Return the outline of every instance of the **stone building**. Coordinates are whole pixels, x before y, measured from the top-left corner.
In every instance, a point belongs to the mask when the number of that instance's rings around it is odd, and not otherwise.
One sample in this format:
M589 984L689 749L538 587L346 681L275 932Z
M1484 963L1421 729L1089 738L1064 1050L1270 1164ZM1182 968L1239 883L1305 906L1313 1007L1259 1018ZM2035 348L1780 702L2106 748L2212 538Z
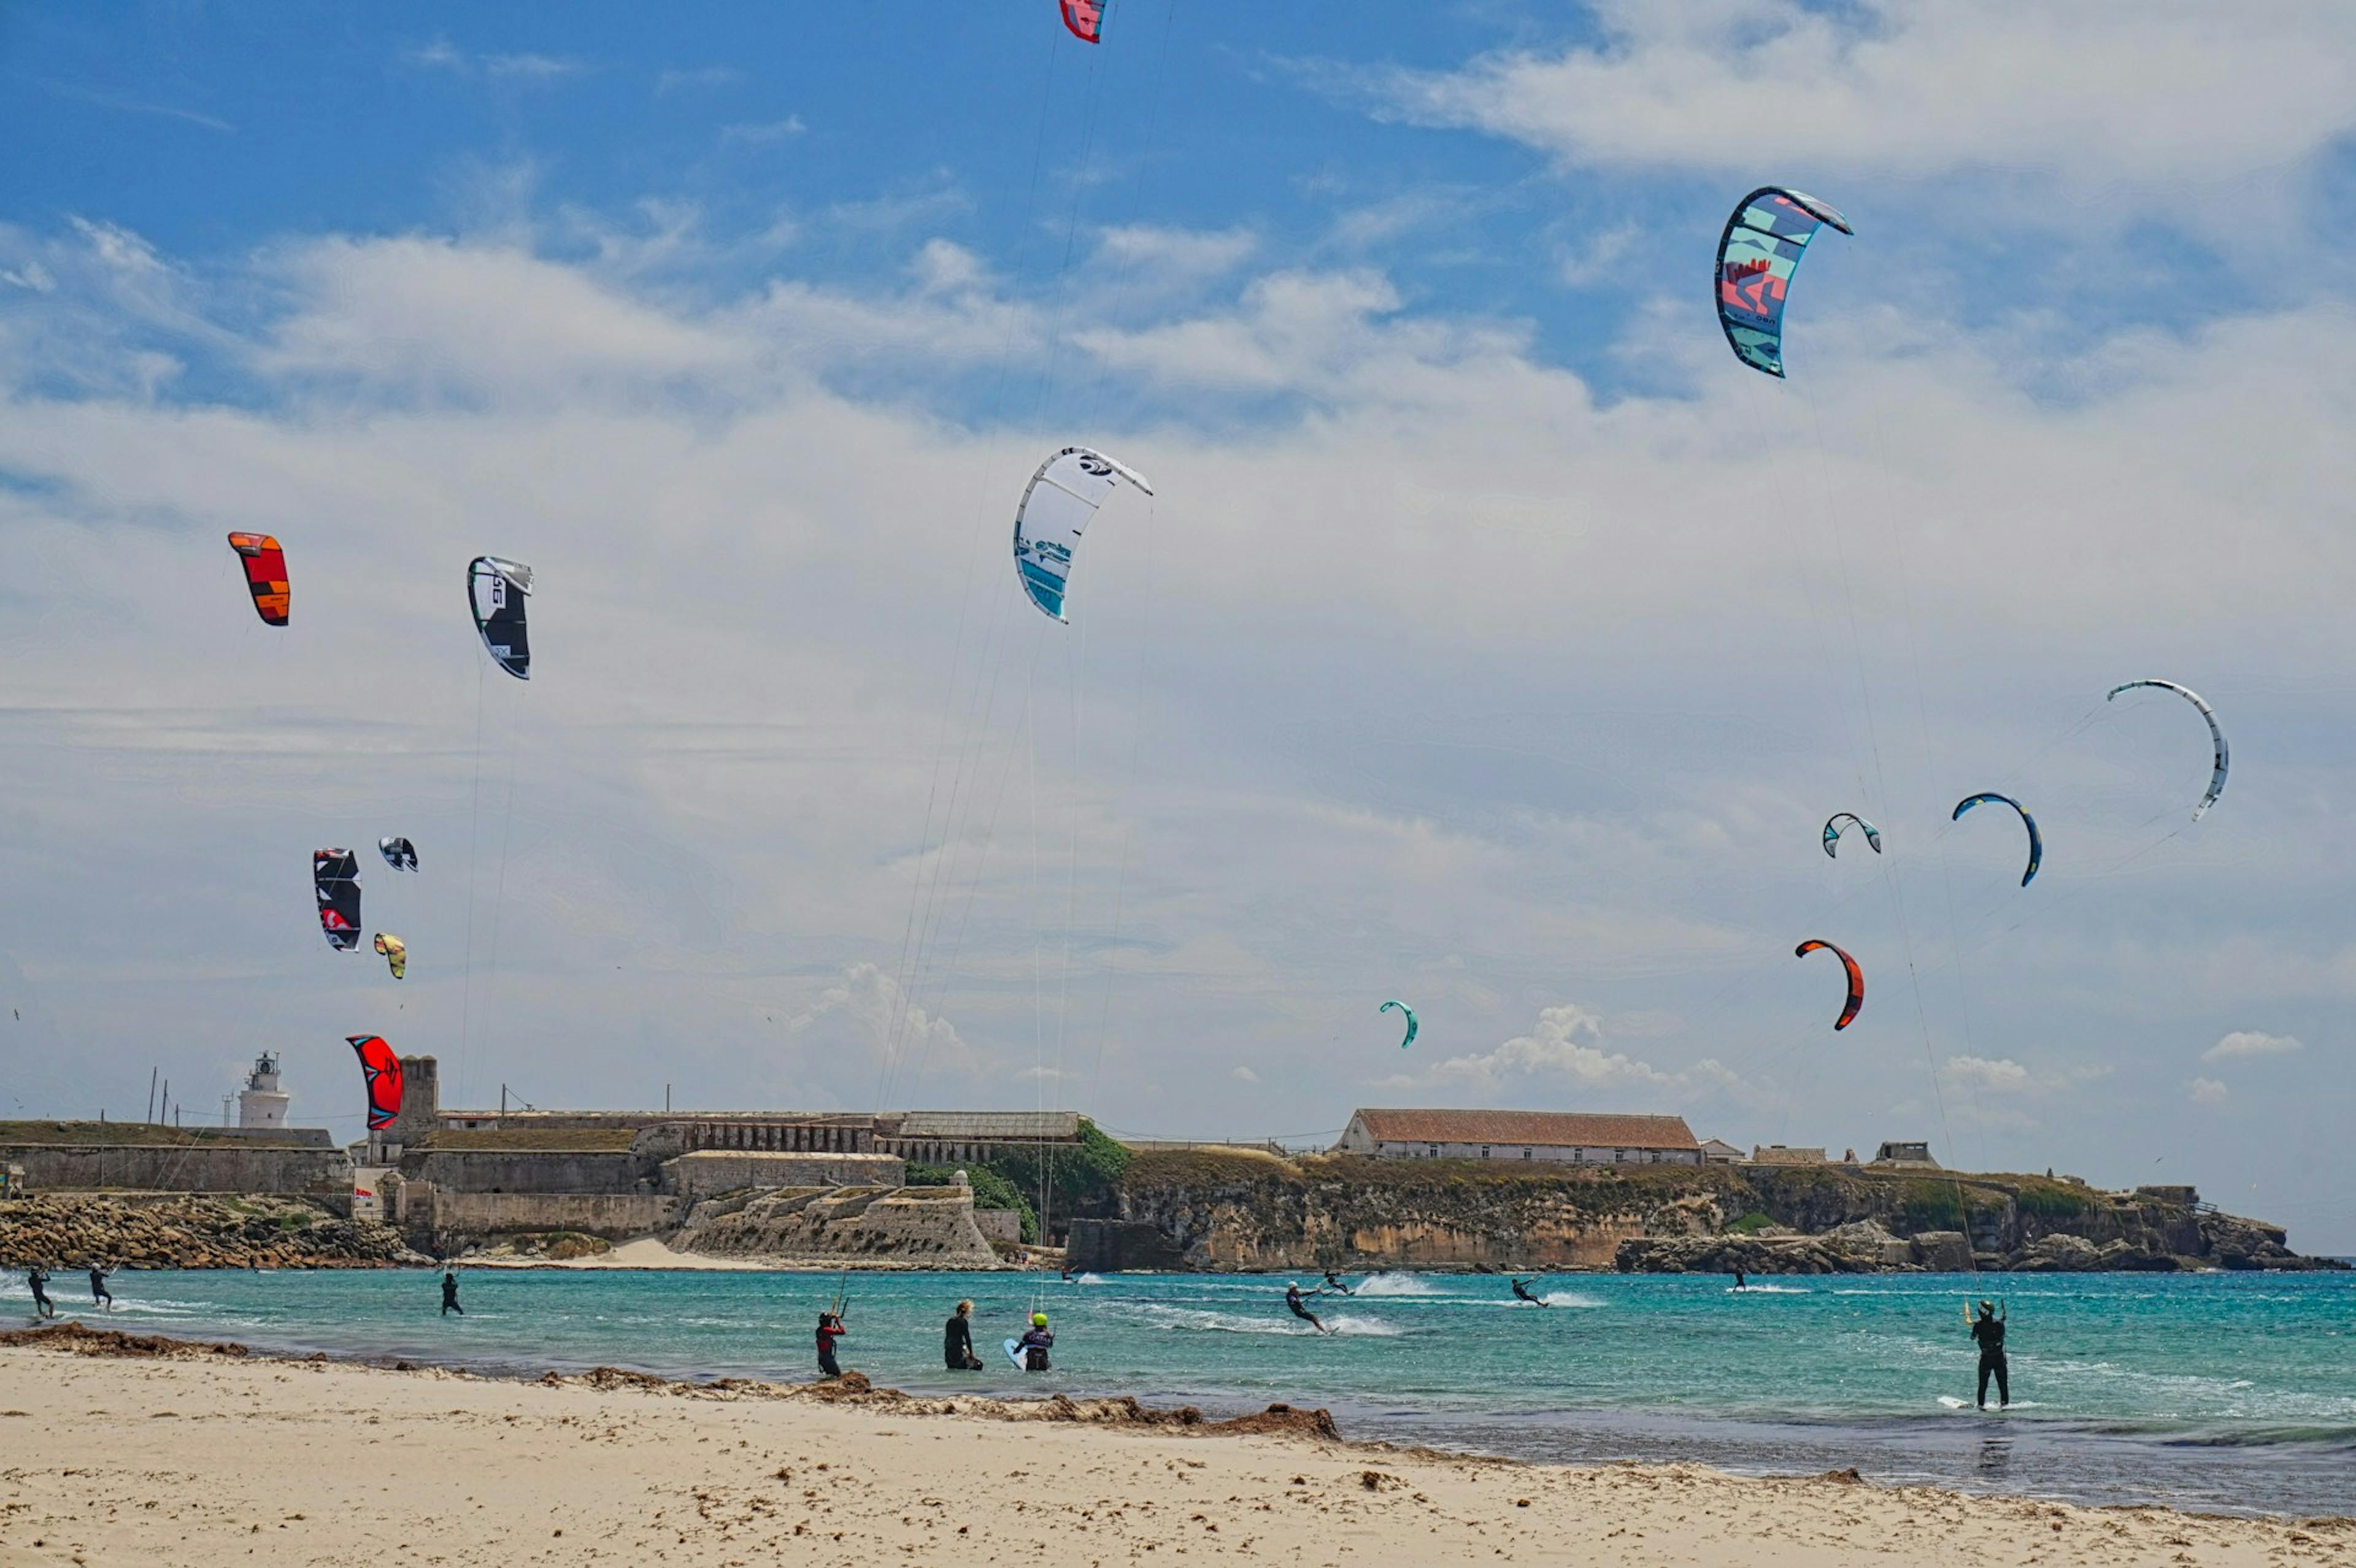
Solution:
M1887 1169L1917 1169L1938 1170L1943 1168L1932 1155L1927 1142L1900 1142L1885 1141L1880 1143L1869 1165L1871 1168Z
M1681 1116L1612 1115L1530 1111L1363 1108L1356 1110L1333 1152L1390 1158L1504 1159L1590 1164L1661 1163L1700 1165L1704 1151Z
M1827 1153L1825 1147L1789 1147L1776 1144L1754 1147L1751 1160L1752 1164L1773 1166L1815 1166L1828 1163Z

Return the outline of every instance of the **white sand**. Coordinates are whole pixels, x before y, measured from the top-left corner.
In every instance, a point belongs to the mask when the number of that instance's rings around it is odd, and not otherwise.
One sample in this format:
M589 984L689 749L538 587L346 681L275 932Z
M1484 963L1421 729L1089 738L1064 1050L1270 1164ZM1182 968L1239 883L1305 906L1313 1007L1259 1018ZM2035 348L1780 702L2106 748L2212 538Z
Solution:
M1878 1565L2281 1565L2356 1563L2356 1525L2192 1518L2156 1509L2096 1510L1814 1479L1747 1480L1689 1466L1559 1468L1392 1453L1301 1437L1205 1435L1152 1428L926 1413L889 1403L830 1404L805 1394L516 1383L449 1373L220 1358L122 1360L13 1345L0 1349L0 1568L42 1565L411 1564L860 1565L895 1563L1093 1568L1185 1559L1295 1565L1481 1563Z

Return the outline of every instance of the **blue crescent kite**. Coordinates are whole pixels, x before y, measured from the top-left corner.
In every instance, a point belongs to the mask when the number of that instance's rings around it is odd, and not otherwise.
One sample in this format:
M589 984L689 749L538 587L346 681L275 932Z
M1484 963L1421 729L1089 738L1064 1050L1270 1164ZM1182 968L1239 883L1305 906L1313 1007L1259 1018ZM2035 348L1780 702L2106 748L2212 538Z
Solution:
M1406 1018L1406 1032L1399 1047L1404 1050L1410 1046L1417 1036L1419 1026L1417 1016L1413 1009L1401 1001L1394 999L1386 1001L1377 1010L1381 1013L1387 1013L1394 1009L1400 1011Z
M2027 831L2029 847L2028 863L2019 885L2026 887L2037 874L2041 861L2041 836L2033 816L2017 801L2001 794L1985 792L1967 796L1958 803L1951 816L1951 821L1957 820L1970 808L1984 803L2000 804L2010 807L2018 813Z
M1828 204L1787 187L1767 187L1753 191L1736 206L1720 236L1714 281L1718 315L1730 347L1743 363L1780 379L1785 375L1781 347L1781 325L1789 283L1811 239L1826 223L1847 235L1855 233L1844 217Z

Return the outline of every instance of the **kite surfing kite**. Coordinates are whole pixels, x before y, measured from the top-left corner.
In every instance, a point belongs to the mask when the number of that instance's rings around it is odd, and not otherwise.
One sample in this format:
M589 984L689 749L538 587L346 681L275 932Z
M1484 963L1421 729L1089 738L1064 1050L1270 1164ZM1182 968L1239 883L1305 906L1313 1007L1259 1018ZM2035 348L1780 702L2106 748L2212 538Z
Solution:
M331 848L314 851L314 880L318 918L326 940L337 951L356 951L359 938L360 894L357 857L348 848Z
M1032 602L1045 614L1068 623L1065 609L1066 587L1076 547L1099 506L1122 478L1151 496L1151 485L1135 471L1090 449L1074 446L1063 449L1042 464L1023 493L1014 527L1014 557L1020 581Z
M1780 379L1785 376L1781 346L1782 321L1789 285L1809 241L1825 223L1847 235L1855 232L1843 216L1827 204L1789 188L1766 186L1745 197L1728 219L1719 246L1715 279L1718 315L1730 345L1741 362Z
M386 958L391 975L396 980L405 978L406 949L402 938L389 933L380 933L375 935L373 944L376 952Z
M1087 43L1099 43L1104 0L1060 0L1062 17L1066 27L1074 36Z
M368 1107L366 1127L372 1132L390 1126L399 1115L402 1101L403 1077L401 1061L380 1036L346 1037L358 1055L365 1081Z
M291 590L284 553L275 537L247 532L231 532L226 537L243 564L255 610L265 624L283 628L289 621Z
M1816 939L1810 939L1798 944L1794 949L1795 957L1804 957L1814 951L1822 950L1833 953L1843 965L1847 975L1847 991L1845 1006L1833 1027L1836 1031L1845 1029L1859 1014L1864 996L1864 980L1860 967L1848 953L1833 944Z
M469 566L469 587L472 613L486 646L502 668L519 679L530 679L530 656L526 621L526 604L531 591L531 568L497 557L477 557Z
M1411 1045L1417 1035L1419 1028L1419 1021L1413 1009L1401 1001L1394 999L1386 1001L1378 1009L1378 1013L1387 1013L1395 1008L1403 1014L1406 1021L1406 1032L1400 1046L1403 1051Z
M388 865L397 870L416 871L419 868L417 854L412 842L404 837L385 837L380 838L379 845L380 854Z
M1823 848L1828 857L1837 858L1837 846L1842 831L1840 824L1845 821L1858 825L1873 852L1879 855L1882 851L1880 834L1872 824L1853 812L1840 812L1826 820L1822 832Z
M2212 774L2207 788L2192 814L2192 820L2199 821L2217 801L2226 783L2230 761L2229 748L2219 726L2213 709L2200 695L2175 682L2147 678L2130 681L2113 688L2106 696L2106 701L2115 699L2120 693L2140 688L2149 688L2175 692L2189 700L2199 711L2208 725L2213 744Z
M1958 820L1966 810L1982 804L1998 804L2008 806L2018 813L2026 829L2029 839L2029 858L2020 885L2026 887L2037 874L2041 859L2042 846L2040 834L2034 817L2019 802L2000 794L1980 793L1966 797L1958 803L1951 816L1951 821Z

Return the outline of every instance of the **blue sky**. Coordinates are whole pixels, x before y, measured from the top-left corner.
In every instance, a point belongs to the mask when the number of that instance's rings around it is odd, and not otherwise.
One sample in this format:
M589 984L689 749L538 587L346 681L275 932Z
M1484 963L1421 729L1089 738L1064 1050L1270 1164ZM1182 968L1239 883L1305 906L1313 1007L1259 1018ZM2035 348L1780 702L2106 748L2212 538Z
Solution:
M20 768L0 978L38 1036L5 1092L40 1113L137 1104L151 1065L214 1093L262 1044L288 1050L300 1115L345 1117L340 1036L364 1028L440 1055L454 1095L794 1105L1077 1104L1135 1133L1248 1136L1336 1130L1355 1103L1681 1110L1707 1136L1848 1146L1926 1135L1969 1165L2182 1178L2344 1251L2350 1002L2348 492L2349 269L2332 217L2351 185L2356 33L2328 8L2261 5L2226 28L2201 5L1295 6L1120 0L1091 51L1037 5L642 9L17 7L0 16L0 133L16 151L0 228L0 516L18 565L0 594L0 714ZM1794 289L1787 385L1734 365L1705 298L1710 247L1735 197L1773 178L1837 201L1859 230L1818 240ZM1005 514L1042 455L1094 442L1151 475L1090 531L1068 628L1010 602ZM405 986L318 942L300 880L310 848L400 831L418 840L424 875L366 878L369 923L408 940ZM535 680L487 685L455 584L479 549L535 564ZM2206 732L2174 699L2102 704L2110 684L2148 673L2202 689L2234 735L2235 781L2196 827ZM275 530L294 562L294 625L253 624L220 533ZM2024 891L2006 825L1946 810L1982 787L2035 797L2049 865ZM1868 1011L1836 1039L1832 979L1789 952L1814 934L1868 964ZM1880 823L1891 852L1824 859L1816 827L1844 807ZM1407 1059L1374 1007L1397 994L1425 1018Z

